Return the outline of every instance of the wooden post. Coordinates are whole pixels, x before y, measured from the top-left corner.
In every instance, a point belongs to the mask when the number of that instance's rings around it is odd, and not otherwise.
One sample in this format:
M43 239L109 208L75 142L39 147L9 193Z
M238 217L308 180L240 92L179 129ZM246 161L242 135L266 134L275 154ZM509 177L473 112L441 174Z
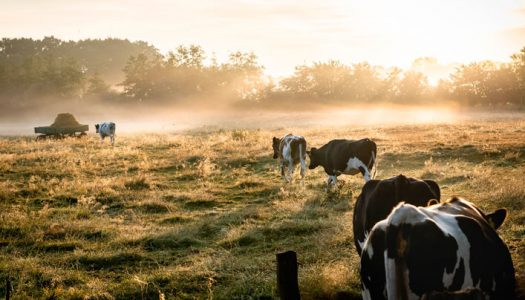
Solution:
M277 281L280 298L283 300L299 300L300 296L298 284L298 272L297 257L296 252L292 251L285 252L276 254L277 260Z
M6 280L6 291L5 298L6 300L10 300L11 292L12 288L11 283L9 277Z

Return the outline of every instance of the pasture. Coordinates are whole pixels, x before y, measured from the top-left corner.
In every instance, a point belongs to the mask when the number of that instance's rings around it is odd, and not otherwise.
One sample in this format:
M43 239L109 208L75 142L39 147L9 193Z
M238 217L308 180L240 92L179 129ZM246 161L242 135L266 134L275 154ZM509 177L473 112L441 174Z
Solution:
M93 134L83 139L35 142L33 136L0 137L0 297L6 293L5 282L8 277L13 285L13 298L107 299L269 299L277 297L275 273L277 252L292 250L298 252L300 289L303 299L360 299L359 261L354 246L352 234L352 215L354 203L364 182L361 176L341 176L336 190L325 192L326 175L322 169L308 170L304 187L297 181L287 185L282 182L271 148L272 137L292 133L305 136L309 147L318 147L334 138L370 138L377 143L379 167L376 178L387 178L401 173L412 177L436 180L441 187L443 200L458 194L486 211L504 207L509 210L509 217L498 231L510 249L516 271L519 294L525 297L525 117L466 120L436 124L349 126L319 126L234 130L211 127L171 133L118 135L114 147L101 143Z

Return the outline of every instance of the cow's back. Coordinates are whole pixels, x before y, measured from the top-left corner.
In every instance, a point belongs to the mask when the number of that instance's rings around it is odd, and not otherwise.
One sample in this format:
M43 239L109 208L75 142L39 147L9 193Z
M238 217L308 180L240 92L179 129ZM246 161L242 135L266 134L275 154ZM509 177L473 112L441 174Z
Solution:
M370 297L373 288L383 290L392 298L406 296L410 299L417 299L427 293L434 291L457 291L467 288L477 287L492 299L515 299L515 278L511 257L507 247L496 232L479 212L450 203L443 203L427 208L417 207L405 204L398 206L387 218L374 226L365 244L361 258L361 272L363 287L363 295L365 299L384 299L381 292Z
M353 157L356 157L362 161L369 168L371 168L370 162L372 162L371 157L377 155L377 148L375 143L367 138L358 140L334 139L319 149L324 152L326 162L330 165L340 169L345 166L349 159Z

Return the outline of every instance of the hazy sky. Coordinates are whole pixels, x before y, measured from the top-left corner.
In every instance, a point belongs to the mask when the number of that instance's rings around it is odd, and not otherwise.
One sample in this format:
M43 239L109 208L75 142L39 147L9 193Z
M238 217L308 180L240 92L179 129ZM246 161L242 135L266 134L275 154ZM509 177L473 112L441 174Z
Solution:
M267 73L278 76L292 73L296 65L331 59L337 59L345 63L353 63L362 61L389 66L409 67L414 59L425 56L435 57L440 63L465 62L486 59L505 61L509 60L509 56L525 46L525 0L373 0L369 1L347 0L326 0L322 1L302 0L175 0L122 1L114 0L0 0L0 30L2 37L30 37L39 38L51 35L64 39L100 38L114 37L148 41L165 53L181 44L197 44L203 46L208 54L214 52L220 61L231 51L239 50L256 52Z

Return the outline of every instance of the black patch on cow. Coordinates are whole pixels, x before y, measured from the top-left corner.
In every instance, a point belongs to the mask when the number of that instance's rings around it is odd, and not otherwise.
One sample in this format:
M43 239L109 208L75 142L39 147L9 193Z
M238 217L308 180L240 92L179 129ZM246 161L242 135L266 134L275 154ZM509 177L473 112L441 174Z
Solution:
M425 221L414 225L408 224L401 224L397 226L390 225L387 229L386 244L387 242L387 257L394 259L399 260L398 241L401 236L406 242L406 250L402 253L404 261L408 270L409 284L411 291L420 296L429 291L444 289L442 277L444 272L452 273L457 261L457 255L458 245L454 238L445 235L435 223L430 221Z
M465 266L463 258L460 258L459 266L458 267L454 275L453 281L451 285L448 289L453 291L460 290L463 284L465 276Z
M514 269L509 251L507 247L500 238L492 227L483 219L478 216L478 219L458 216L456 219L460 228L466 236L470 244L470 270L474 285L479 285L480 289L487 293L492 299L513 299L515 296L515 280ZM497 285L495 291L492 290L493 284L493 279Z
M362 285L368 289L372 299L386 299L384 295L386 284L384 260L385 242L385 231L376 227L369 237L369 246L371 246L373 250L373 254L371 259L366 251L361 257L361 263L360 272Z

